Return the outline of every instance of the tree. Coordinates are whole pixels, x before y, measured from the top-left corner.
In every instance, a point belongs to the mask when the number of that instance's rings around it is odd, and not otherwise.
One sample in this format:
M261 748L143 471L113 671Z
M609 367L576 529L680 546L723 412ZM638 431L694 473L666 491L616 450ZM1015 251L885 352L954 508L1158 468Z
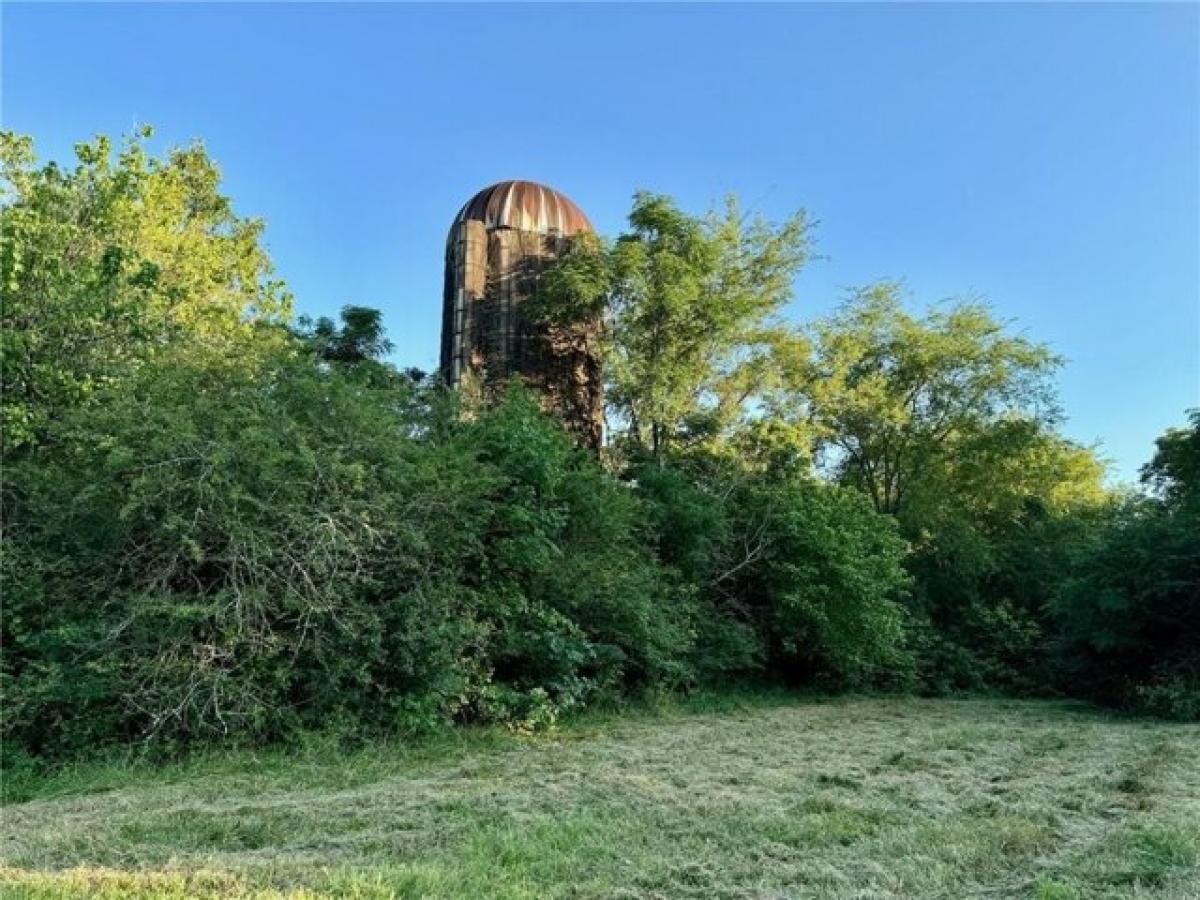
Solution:
M629 230L609 246L590 240L577 241L542 280L540 306L544 315L589 316L602 309L607 321L608 402L631 443L660 459L667 446L688 437L719 432L744 413L750 401L775 379L774 358L794 343L794 334L774 320L791 295L792 280L809 256L809 226L803 211L776 228L762 219L746 220L731 197L722 211L698 219L683 212L667 197L643 192L635 195Z
M145 149L151 131L143 129L116 152L107 137L77 145L75 168L36 164L31 139L11 133L0 135L3 199L0 211L0 324L3 336L4 434L7 453L38 442L47 422L63 410L87 401L105 383L128 376L146 361L176 342L186 342L195 353L214 352L240 358L247 365L271 343L264 334L286 321L292 301L281 283L271 279L271 264L261 245L263 224L258 220L239 217L219 189L220 173L200 145L174 150L157 159Z
M386 336L380 311L370 307L347 305L340 312L341 326L326 316L313 321L303 316L299 321L300 335L310 343L319 357L327 361L352 364L370 360L378 361L394 349L394 345Z
M1086 544L1108 514L1111 498L1103 483L1106 468L1090 449L1076 445L1035 422L1006 419L930 461L897 518L914 547L907 566L915 578L912 606L924 631L923 673L928 690L1001 688L1021 692L1044 692L1051 682L1049 668L1053 629L1049 607L1080 546Z
M864 489L880 512L899 513L921 481L938 462L959 455L969 444L989 441L1009 422L1029 421L1049 426L1057 419L1050 378L1061 361L1044 346L1007 332L986 307L977 303L961 303L917 317L903 309L899 285L885 281L854 293L835 315L812 326L813 358L807 369L800 369L799 390L783 394L777 408L786 415L806 417L818 428L819 449L836 478Z
M1058 416L1050 378L1061 361L1044 346L1012 333L981 303L957 303L916 316L904 308L898 284L886 282L854 292L834 315L811 326L812 357L789 371L787 386L769 398L768 416L811 428L817 460L835 481L862 490L878 511L895 516L912 549L906 565L914 577L911 605L917 629L925 688L936 690L996 686L1029 691L1044 683L1049 635L1048 606L1072 549L1107 503L1103 464L1091 449L1067 441L1054 431ZM1044 580L1026 577L1035 570L1047 576Z
M1157 439L1155 456L1142 468L1142 482L1171 507L1175 508L1200 500L1200 409L1194 409L1188 412L1189 426L1182 428L1172 428Z

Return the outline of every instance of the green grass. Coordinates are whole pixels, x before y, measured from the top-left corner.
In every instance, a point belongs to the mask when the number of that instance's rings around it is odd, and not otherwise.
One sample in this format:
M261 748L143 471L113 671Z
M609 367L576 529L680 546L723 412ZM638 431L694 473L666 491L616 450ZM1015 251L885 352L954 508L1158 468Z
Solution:
M1101 897L1200 898L1200 727L1116 718L1083 706L1040 702L891 699L785 699L779 697L581 719L548 736L528 737L473 730L407 747L381 743L347 754L319 744L287 753L217 755L167 767L88 765L20 786L29 799L5 806L0 834L0 896L33 898L352 897L574 898L1013 897L1067 900Z

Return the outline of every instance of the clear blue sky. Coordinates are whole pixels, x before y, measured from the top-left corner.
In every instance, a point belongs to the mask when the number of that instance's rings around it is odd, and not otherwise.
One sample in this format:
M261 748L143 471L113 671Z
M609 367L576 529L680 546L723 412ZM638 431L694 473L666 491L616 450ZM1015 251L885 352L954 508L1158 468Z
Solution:
M201 137L220 164L239 212L266 218L269 249L304 313L327 314L350 302L382 307L401 363L433 368L437 355L443 242L450 217L476 189L514 176L544 181L572 195L604 233L618 233L635 188L673 193L684 206L699 212L728 191L774 219L802 205L818 220L821 259L800 275L791 315L804 319L830 311L846 288L882 277L903 278L918 303L974 293L1071 360L1060 381L1068 435L1101 445L1124 479L1148 458L1154 437L1200 400L1200 10L1196 5L755 6L43 5L6 4L3 10L3 123L35 137L44 158L67 159L74 141L100 132L118 134L143 121L156 126L158 147Z

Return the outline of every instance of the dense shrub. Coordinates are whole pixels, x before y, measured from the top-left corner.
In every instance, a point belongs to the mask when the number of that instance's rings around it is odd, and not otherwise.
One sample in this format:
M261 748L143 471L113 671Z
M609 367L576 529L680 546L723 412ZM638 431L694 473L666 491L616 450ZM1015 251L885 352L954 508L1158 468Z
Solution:
M1045 694L1052 689L1052 648L1055 632L1049 609L1059 585L1069 576L1074 556L1104 521L1105 508L1053 512L1032 500L997 525L960 520L952 523L943 520L911 554L907 566L915 582L912 604L921 690L935 694L963 691L998 691L1020 694Z
M109 742L145 741L168 747L215 740L268 741L308 728L415 728L458 719L487 719L534 727L595 698L692 682L695 670L696 594L658 562L648 539L644 502L585 453L521 391L465 420L436 386L420 386L375 363L329 367L298 346L258 367L234 366L219 358L169 355L97 402L75 408L48 430L40 447L8 467L6 478L4 724L6 736L36 755L69 754Z
M463 439L501 479L489 498L492 507L483 559L471 579L491 633L489 645L497 679L505 685L502 700L519 713L526 694L539 689L538 701L564 710L599 696L612 696L649 685L675 685L690 679L688 660L694 611L689 596L669 580L645 540L645 513L637 495L602 469L593 456L577 448L565 431L542 415L534 398L517 388L465 430Z
M690 597L696 611L690 667L697 681L708 682L760 674L766 658L763 636L736 593L728 575L729 559L737 551L727 479L700 476L692 466L648 460L631 467L630 476L644 502L647 536L676 592ZM717 492L723 481L727 483L723 491Z
M169 359L146 369L134 385L64 417L39 452L8 469L10 539L23 567L21 592L8 598L8 723L32 748L86 746L104 738L155 735L184 740L230 735L259 740L335 716L387 710L365 696L386 687L459 694L455 664L475 635L472 616L453 589L461 563L479 539L487 480L465 457L434 453L406 434L413 423L358 385L300 357L251 371L214 360Z
M1053 609L1062 634L1061 661L1064 683L1085 689L1090 697L1194 719L1200 711L1200 516L1194 506L1171 510L1153 501L1137 500L1124 507L1077 566L1077 574L1065 583Z
M1163 438L1144 479L1153 496L1113 504L1095 454L1058 436L1048 375L1058 362L1045 348L1011 334L977 303L915 318L904 311L894 284L872 287L806 336L772 320L807 249L804 220L743 228L736 209L699 221L652 194L638 197L624 241L576 246L543 284L566 317L610 305L611 401L624 430L599 459L580 449L519 385L483 404L381 360L391 350L377 310L346 306L340 320L290 320L290 299L260 245L261 223L235 216L212 163L198 146L152 160L136 138L115 155L105 139L80 146L76 168L35 167L30 142L6 135L0 143L5 193L0 268L4 396L2 729L8 765L137 742L171 751L219 741L270 742L308 730L413 730L482 719L535 729L586 703L749 676L829 687L1072 693L1181 718L1200 717L1200 418Z
M781 482L764 479L749 483L736 497L737 531L741 553L731 569L738 595L763 630L773 666L791 678L817 678L826 685L839 687L896 686L911 682L914 661L907 644L906 612L902 603L911 583L903 565L907 548L893 519L877 513L861 493L798 477Z
M1055 632L1048 608L1077 553L1107 516L1112 505L1102 485L1103 469L1090 451L1067 442L1034 421L1008 419L954 443L952 455L930 458L909 487L906 502L896 518L914 547L906 565L915 582L912 600L921 689L927 692L994 691L1023 694L1043 694L1051 689L1051 647Z
M1123 505L1076 562L1052 607L1061 636L1058 661L1064 686L1092 697L1163 715L1194 720L1200 718L1200 412L1192 412L1190 429L1173 429L1159 439L1157 453L1143 471L1143 479L1156 496L1132 499Z

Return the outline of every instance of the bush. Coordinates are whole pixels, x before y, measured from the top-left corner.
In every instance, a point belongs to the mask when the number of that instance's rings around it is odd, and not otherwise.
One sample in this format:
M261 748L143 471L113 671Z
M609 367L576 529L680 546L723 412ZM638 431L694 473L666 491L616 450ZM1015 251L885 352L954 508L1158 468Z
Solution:
M79 147L76 167L36 166L30 141L0 135L4 238L0 245L4 403L2 728L6 769L27 773L41 759L138 741L168 750L221 741L267 743L312 730L423 730L466 719L505 722L521 730L550 726L565 712L595 701L761 673L835 688L886 687L1043 693L1050 686L1171 717L1200 718L1200 417L1163 437L1143 479L1152 494L1112 510L1098 459L1055 433L1042 378L1054 361L1042 347L1003 334L986 310L971 305L921 323L903 314L890 287L878 288L815 332L817 367L796 333L742 328L714 369L700 340L674 347L697 365L665 374L657 339L617 364L615 396L631 429L600 461L580 449L519 385L475 410L419 374L380 361L391 350L377 310L346 306L340 320L291 321L291 300L260 244L262 223L236 216L211 161L197 146L154 161L137 138L116 154L104 138ZM580 244L542 284L568 320L608 298L604 286L640 244L621 241L609 259ZM747 260L787 270L803 240L803 221L755 231L741 259L735 215L715 238L751 319L766 308L745 279ZM641 308L662 301L636 289L619 320L677 340ZM665 212L678 237L699 224L652 197L636 214ZM697 282L685 271L678 319L694 331ZM809 479L817 449L840 487ZM703 303L728 314L731 296L707 288ZM776 301L786 280L757 278Z
M1076 562L1072 577L1065 582L1052 608L1061 634L1059 650L1060 677L1067 689L1084 691L1093 698L1175 718L1200 720L1200 411L1192 412L1190 428L1169 430L1159 441L1155 457L1143 470L1143 481L1156 492L1154 497L1132 499L1123 506Z
M562 709L647 686L679 684L691 676L686 660L690 646L693 611L686 595L675 589L645 541L645 511L636 494L605 472L591 455L576 448L564 430L541 414L533 396L515 386L500 404L482 414L463 436L483 463L494 468L501 480L490 498L493 511L484 558L474 584L482 596L496 678L518 691L540 690Z
M1200 719L1200 576L1200 518L1194 505L1173 509L1157 501L1137 499L1121 510L1088 553L1077 564L1074 575L1065 583L1052 608L1061 634L1058 650L1061 682L1067 690L1083 692L1094 699L1177 718Z
M738 594L749 608L756 610L769 647L773 666L793 678L814 678L836 687L901 686L911 683L914 661L908 645L906 615L902 602L911 582L903 567L907 549L892 518L877 513L859 492L796 478L779 484L751 483L736 500L738 534L742 535L742 558L733 565L744 567L736 574Z
M376 717L386 714L392 692L461 694L458 662L477 635L470 609L453 586L482 525L478 499L489 485L465 458L440 455L410 438L394 404L331 372L320 373L307 359L280 360L260 370L176 358L146 369L134 386L66 416L40 453L9 470L14 552L24 571L7 623L8 725L23 743L37 751L68 750L116 737L192 741L231 736L260 741L340 715Z
M736 541L728 501L703 486L707 480L678 465L649 461L631 467L630 473L645 507L647 539L656 551L674 591L686 599L695 611L693 618L694 642L689 663L696 682L706 684L761 672L765 658L762 634L722 574Z
M1055 629L1049 606L1083 546L1087 546L1106 519L1112 504L1094 484L1090 466L1075 480L1062 475L1079 456L1073 451L1063 452L1051 443L1049 451L1027 462L1019 457L1001 461L1014 470L1035 468L1039 458L1057 462L1048 473L1024 475L1024 482L971 491L972 496L956 496L948 485L921 498L900 521L915 545L907 566L915 581L911 605L918 632L919 686L924 692L936 694L963 691L1042 696L1053 691L1051 667ZM1066 501L1055 497L1056 492L1075 494Z
M471 717L535 728L590 700L691 681L695 599L669 576L647 544L643 502L584 453L519 390L468 422L439 393L365 364L329 367L299 350L256 367L173 354L102 399L65 415L38 449L6 472L4 735L35 755L64 755L112 742L149 741L164 749L217 741L266 742L314 728L423 729Z

